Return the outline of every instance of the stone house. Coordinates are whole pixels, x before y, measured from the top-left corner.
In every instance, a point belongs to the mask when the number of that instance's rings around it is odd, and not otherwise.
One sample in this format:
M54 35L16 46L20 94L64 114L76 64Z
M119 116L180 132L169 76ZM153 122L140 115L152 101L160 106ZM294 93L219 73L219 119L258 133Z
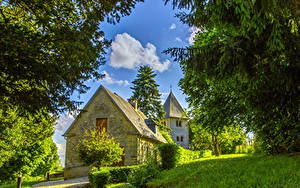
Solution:
M78 158L78 155L76 151L76 146L79 140L86 129L95 128L106 128L107 132L114 137L124 149L124 154L122 162L118 165L131 165L143 163L151 150L156 144L163 143L167 143L156 127L155 123L149 119L141 112L137 108L137 106L134 107L121 97L101 85L71 125L67 130L64 135L66 139L66 149L65 170L64 175L65 179L68 179L77 177L86 176L89 170L89 167L82 164Z
M165 118L163 119L165 124L170 128L170 133L174 142L183 147L188 149L189 147L189 129L187 125L188 119L185 115L184 111L180 104L172 92L170 92L164 104Z

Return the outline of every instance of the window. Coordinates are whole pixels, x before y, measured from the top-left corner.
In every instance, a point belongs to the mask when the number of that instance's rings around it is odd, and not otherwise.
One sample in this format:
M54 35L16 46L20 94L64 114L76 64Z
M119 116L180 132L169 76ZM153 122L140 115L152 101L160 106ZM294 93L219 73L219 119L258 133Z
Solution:
M176 127L182 127L182 122L180 120L176 120Z
M97 118L96 121L96 130L98 131L102 131L103 129L107 130L107 118Z
M180 139L181 142L183 142L183 138L185 137L181 136Z
M180 141L180 139L178 135L176 138L177 141Z

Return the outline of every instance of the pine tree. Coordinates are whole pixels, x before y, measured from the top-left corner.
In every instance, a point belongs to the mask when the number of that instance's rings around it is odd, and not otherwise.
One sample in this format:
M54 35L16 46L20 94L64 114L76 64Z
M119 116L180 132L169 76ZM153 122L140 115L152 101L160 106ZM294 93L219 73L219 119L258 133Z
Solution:
M137 78L132 82L134 86L130 88L133 90L133 94L128 101L132 101L136 100L137 101L139 110L141 110L146 116L155 120L158 120L164 117L164 111L160 101L161 94L159 93L158 86L159 86L154 79L156 75L152 69L148 66L141 66L138 71L138 73Z

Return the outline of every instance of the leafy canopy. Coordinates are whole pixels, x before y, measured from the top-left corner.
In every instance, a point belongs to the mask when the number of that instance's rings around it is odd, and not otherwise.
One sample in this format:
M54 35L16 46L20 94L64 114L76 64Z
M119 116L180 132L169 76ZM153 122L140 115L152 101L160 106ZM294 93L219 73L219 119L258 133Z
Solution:
M101 0L90 1L86 0L26 0L22 1L4 0L0 2L0 71L0 102L17 105L29 111L34 111L45 107L52 112L59 112L68 109L73 110L79 103L69 98L74 92L80 94L85 92L88 88L84 82L91 78L98 79L102 76L97 72L100 65L104 63L105 51L111 42L104 39L104 34L101 30L100 23L106 19L111 23L117 23L122 16L129 15L136 3L144 0L115 0L111 1Z
M265 149L271 153L291 152L300 150L299 122L300 90L299 81L300 65L300 37L299 33L300 15L300 2L293 0L284 1L278 0L261 0L257 1L245 0L220 1L206 0L172 0L174 7L186 8L190 11L177 14L181 21L199 29L193 46L182 49L175 48L165 51L180 62L185 75L181 83L182 90L189 96L190 105L206 109L205 121L220 119L207 125L216 129L225 125L231 121L238 123L250 130L254 131L256 135L264 140Z
M0 112L0 172L1 170L0 180L8 180L16 177L17 176L32 175L32 176L44 174L44 172L49 171L58 165L58 158L56 145L53 143L52 136L54 132L54 119L44 109L40 110L35 114L25 112L14 106L8 105L1 105Z

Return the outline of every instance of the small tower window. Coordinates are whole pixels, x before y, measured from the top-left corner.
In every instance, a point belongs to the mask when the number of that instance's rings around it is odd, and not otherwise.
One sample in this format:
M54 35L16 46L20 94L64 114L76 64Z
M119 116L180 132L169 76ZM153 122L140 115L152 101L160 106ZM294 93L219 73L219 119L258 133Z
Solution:
M180 136L180 141L183 142L184 137L182 136Z
M182 122L180 120L176 120L176 127L182 127Z
M179 143L180 140L180 137L178 136L177 135L176 139Z

